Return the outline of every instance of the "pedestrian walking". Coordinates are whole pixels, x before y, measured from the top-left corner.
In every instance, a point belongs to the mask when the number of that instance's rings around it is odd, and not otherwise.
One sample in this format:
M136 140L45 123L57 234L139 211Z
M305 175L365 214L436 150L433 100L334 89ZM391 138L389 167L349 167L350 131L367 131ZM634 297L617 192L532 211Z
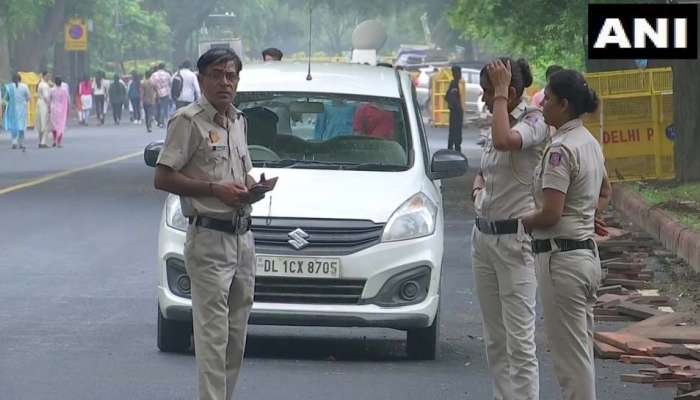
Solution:
M611 190L608 181L601 147L595 138L583 125L581 115L595 111L598 104L597 95L588 85L581 74L572 70L562 70L552 75L545 91L543 112L546 123L557 129L535 172L533 187L537 209L522 219L526 231L531 231L534 238L532 245L537 266L537 273L544 314L544 325L556 376L560 384L563 400L596 400L593 336L593 307L596 301L596 292L601 280L600 260L594 239L595 219L607 206Z
M47 143L49 130L50 130L49 123L49 98L51 90L51 87L49 75L47 71L41 71L41 79L37 87L37 102L35 128L38 134L38 148L47 148L49 147Z
M157 66L157 69L150 78L156 89L158 94L157 103L156 119L160 128L165 127L165 121L169 114L171 85L171 75L165 69L165 64L162 63Z
M70 103L68 89L62 84L63 82L60 77L54 77L54 87L50 90L49 111L52 130L53 142L52 147L62 147L62 142L67 120L69 104Z
M227 48L214 48L202 54L197 63L203 96L196 102L177 111L168 125L167 136L158 160L155 175L155 187L180 196L183 214L189 221L185 249L186 268L191 280L192 313L194 332L194 346L199 378L198 391L200 400L232 400L242 363L246 339L247 323L253 301L255 257L253 234L250 230L251 204L262 197L253 198L248 189L256 183L249 174L252 167L246 141L245 117L233 104L242 64L235 52Z
M449 110L449 122L448 145L448 149L461 152L462 135L463 115L464 114L462 97L460 90L460 82L462 77L461 72L461 67L454 65L451 69L453 78L448 87L445 97Z
M525 234L519 219L534 209L534 200L531 191L532 178L530 173L538 164L547 141L547 128L540 110L535 107L528 107L522 93L533 81L529 65L525 59L514 61L507 57L493 61L480 71L484 102L493 116L489 135L484 145L480 168L474 181L472 195L477 216L472 235L472 263L476 290L481 309L487 358L493 386L493 399L539 400L538 362L536 357L535 328L536 283L534 258L529 237Z
M112 109L113 118L115 125L119 125L121 121L122 113L123 108L126 103L127 94L125 85L122 83L118 74L115 74L112 82L109 87L108 96Z
M92 87L92 91L96 113L99 121L100 125L104 125L105 115L105 101L108 94L108 90L107 83L104 76L103 72L99 71L96 75Z
M28 105L30 98L30 94L27 85L21 82L21 76L16 72L12 78L12 82L5 85L5 91L4 100L7 105L5 113L3 117L3 124L5 129L11 133L12 139L12 149L20 149L25 150L24 141L24 134L27 124L27 117Z
M90 114L93 104L93 85L89 78L86 75L79 84L79 109L80 111L79 116L80 124L87 125L89 120Z
M180 68L172 79L171 90L171 97L175 100L177 109L181 108L192 103L201 97L201 92L197 76L192 70L192 61L186 60L181 64Z
M146 72L144 79L141 83L140 89L141 91L141 101L143 102L144 116L147 132L152 132L152 124L156 112L158 95L156 87L151 80L152 74L150 70Z
M140 124L142 119L141 112L141 77L139 73L133 70L129 85L127 91L132 110L132 115L131 119L133 123Z

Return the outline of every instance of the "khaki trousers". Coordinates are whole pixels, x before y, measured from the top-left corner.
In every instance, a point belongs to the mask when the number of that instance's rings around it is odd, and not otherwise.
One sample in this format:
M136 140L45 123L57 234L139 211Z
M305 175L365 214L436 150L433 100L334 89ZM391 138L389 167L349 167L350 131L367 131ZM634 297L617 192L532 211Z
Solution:
M518 241L515 234L509 235L491 235L482 233L475 227L472 236L472 263L477 294L481 308L487 357L490 371L493 381L493 392L495 400L539 400L539 388L538 362L536 357L535 330L536 281L534 260L529 239L524 241Z
M596 300L596 293L601 280L600 262L596 251L582 249L564 252L549 252L536 255L538 282L544 314L544 326L553 361L555 373L561 387L563 400L596 400L593 336L593 307Z
M187 272L191 280L191 288L195 353L198 371L198 391L200 400L232 400L236 383L239 375L244 353L248 320L253 301L254 284L255 280L254 245L252 232L241 235L235 235L190 225L187 234L185 249Z

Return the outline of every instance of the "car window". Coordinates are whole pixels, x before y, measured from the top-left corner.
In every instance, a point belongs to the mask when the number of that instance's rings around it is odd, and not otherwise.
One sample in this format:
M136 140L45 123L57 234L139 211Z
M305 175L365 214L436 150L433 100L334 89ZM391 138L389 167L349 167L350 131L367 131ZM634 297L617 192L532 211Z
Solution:
M238 93L236 100L237 107L245 113L248 123L248 143L254 166L329 169L390 170L406 170L409 166L410 143L406 119L400 99L336 95L275 93Z

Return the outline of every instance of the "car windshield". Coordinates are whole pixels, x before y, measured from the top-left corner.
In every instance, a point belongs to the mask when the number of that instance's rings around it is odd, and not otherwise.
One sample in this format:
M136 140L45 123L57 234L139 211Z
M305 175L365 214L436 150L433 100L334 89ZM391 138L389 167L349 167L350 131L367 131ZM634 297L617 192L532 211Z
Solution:
M377 171L400 171L410 168L411 141L400 99L343 95L272 93L238 93L235 104L246 114L248 125L248 143L253 165L257 167L280 168L343 169Z

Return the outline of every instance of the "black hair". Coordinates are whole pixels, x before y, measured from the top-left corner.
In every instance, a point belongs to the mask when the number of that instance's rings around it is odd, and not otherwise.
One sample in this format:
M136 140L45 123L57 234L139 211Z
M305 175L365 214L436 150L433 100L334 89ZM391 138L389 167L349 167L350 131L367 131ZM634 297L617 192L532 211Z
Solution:
M96 74L95 79L95 83L97 88L100 89L102 88L102 80L104 76L104 72L100 71L99 70Z
M459 76L461 79L462 73L461 67L457 65L453 65L451 68L453 79L455 79Z
M159 70L163 69L163 71L166 67L166 64L164 63L160 63L157 65L157 69Z
M211 48L201 55L197 62L197 68L200 74L206 74L206 70L209 66L232 61L235 63L236 71L239 74L242 69L242 62L238 55L231 48Z
M54 81L55 85L60 87L62 84L62 78L58 76L56 76L55 78L54 76Z
M545 76L546 80L549 80L551 76L555 73L564 69L562 66L558 65L551 65L546 69Z
M267 48L262 51L262 56L264 60L265 56L270 56L274 59L279 61L283 58L283 54L282 51L276 48Z
M44 70L41 71L41 75L42 77L48 75L48 71L44 69Z
M113 77L114 82L118 82L120 78L118 74L115 73Z
M146 79L150 79L150 76L151 78L153 72L151 71L153 70L149 69L145 71L144 78Z
M582 75L578 72L574 70L563 69L552 75L547 86L552 93L561 99L567 99L571 113L577 118L584 113L592 113L597 109L599 101L597 95L594 90L590 88Z
M514 61L509 57L500 57L499 60L504 64L510 62L511 66L511 81L509 86L515 88L517 97L522 96L524 89L530 87L533 82L533 78L529 64L527 60L523 58ZM488 80L487 65L481 69L480 78Z
M18 87L18 83L21 82L21 77L19 73L15 73L12 77L12 82L15 83L16 87Z
M192 67L192 62L189 60L184 60L180 66L180 69L191 69Z

